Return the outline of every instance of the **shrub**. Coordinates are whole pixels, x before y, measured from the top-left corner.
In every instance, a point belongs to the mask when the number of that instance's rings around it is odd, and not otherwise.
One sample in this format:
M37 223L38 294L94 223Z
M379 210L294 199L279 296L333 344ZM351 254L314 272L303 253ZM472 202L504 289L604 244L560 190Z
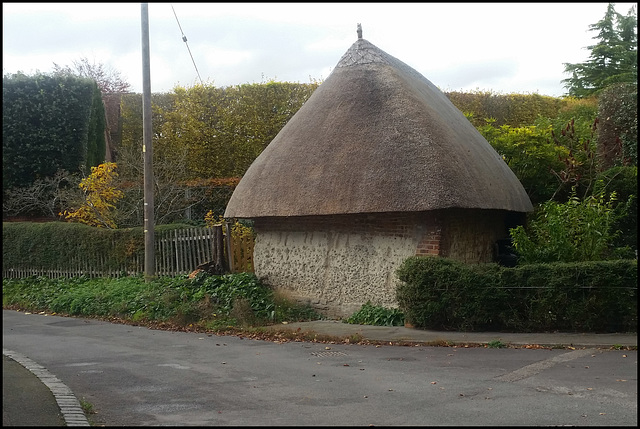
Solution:
M217 276L199 275L193 280L186 276L160 277L148 282L141 276L122 277L116 279L79 277L71 279L51 279L44 277L31 277L23 279L3 279L3 307L52 312L83 316L117 317L138 322L147 321L167 322L182 326L193 324L208 326L249 325L271 323L278 321L296 321L317 319L321 317L307 306L301 307L274 295L273 291L250 273L242 273Z
M553 330L595 332L626 331L635 332L637 328L637 260L624 260L575 263L532 264L514 268L501 267L496 264L467 265L460 262L438 257L412 257L404 261L396 273L402 282L397 289L397 299L407 321L417 327L437 329L469 331L482 330L497 330L519 332L549 331Z
M362 305L361 309L356 312L346 319L344 323L355 324L385 326L399 326L404 325L404 316L402 312L395 308L387 308L380 306L375 306L369 301Z
M614 227L618 219L624 211L615 210L616 194L612 193L608 199L603 194L591 195L581 199L576 196L574 191L570 199L564 203L549 201L542 204L526 227L521 225L510 230L513 245L519 256L519 263L571 262L604 260L619 257L626 249L614 249L613 244L619 233Z
M615 165L637 165L638 132L637 127L637 82L632 83L622 83L612 85L603 90L599 97L599 116L602 122L599 132L599 153L601 162L606 169Z
M637 250L637 205L638 187L637 166L628 166L626 167L616 167L603 171L597 176L594 188L594 194L615 192L618 198L614 205L615 206L616 218L613 228L620 231L619 235L614 241L614 246L619 247L628 247L633 250Z
M548 200L558 187L558 181L549 171L559 171L564 167L561 160L567 149L550 141L550 134L547 127L526 126L518 127L511 127L507 125L496 127L492 120L477 129L501 156L520 181L534 204Z
M91 174L80 182L79 186L83 193L83 200L80 206L71 211L65 210L60 215L70 222L77 222L96 227L116 228L113 212L115 208L115 203L124 196L123 192L115 187L114 182L118 175L116 171L117 165L111 162L101 164L96 167L91 167Z

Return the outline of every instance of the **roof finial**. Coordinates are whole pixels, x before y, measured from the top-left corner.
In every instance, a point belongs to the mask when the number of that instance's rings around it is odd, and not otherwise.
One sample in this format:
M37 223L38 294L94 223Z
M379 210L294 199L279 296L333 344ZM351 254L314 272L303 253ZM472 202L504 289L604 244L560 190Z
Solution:
M362 39L362 27L360 23L358 23L357 26L357 31L358 39Z

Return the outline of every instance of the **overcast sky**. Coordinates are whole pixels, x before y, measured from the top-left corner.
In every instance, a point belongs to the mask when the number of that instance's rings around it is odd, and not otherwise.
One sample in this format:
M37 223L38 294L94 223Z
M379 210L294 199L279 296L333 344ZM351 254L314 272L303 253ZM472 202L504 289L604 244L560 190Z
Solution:
M602 19L609 3L149 3L151 92L169 92L177 85L188 87L200 82L196 67L203 82L217 86L257 83L269 80L306 83L312 79L325 80L341 57L357 39L357 22L362 24L363 38L415 69L444 91L491 91L499 93L534 93L559 97L567 92L560 81L565 78L563 63L575 63L587 60L595 32L588 31L588 27ZM3 75L20 71L29 74L52 71L53 62L64 67L83 57L119 71L135 92L142 92L141 3L3 3ZM625 15L635 3L615 3L617 11Z

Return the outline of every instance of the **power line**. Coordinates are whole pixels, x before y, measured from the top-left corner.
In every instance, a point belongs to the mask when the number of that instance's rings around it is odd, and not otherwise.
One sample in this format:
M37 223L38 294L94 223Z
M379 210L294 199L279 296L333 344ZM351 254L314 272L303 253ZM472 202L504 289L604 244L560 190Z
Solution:
M194 59L189 47L186 36L185 36L180 24L176 13L174 7L173 9L173 5L171 5L173 12L181 32L182 36L182 40L184 41L187 48L197 74L202 85L204 83L203 82L201 78Z

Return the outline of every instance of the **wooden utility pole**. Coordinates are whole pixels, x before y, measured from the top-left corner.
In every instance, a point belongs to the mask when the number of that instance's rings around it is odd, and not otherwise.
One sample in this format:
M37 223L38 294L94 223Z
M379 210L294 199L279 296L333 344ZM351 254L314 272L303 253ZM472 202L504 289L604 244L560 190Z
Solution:
M154 227L154 202L153 187L154 181L152 163L153 158L152 135L152 121L151 100L150 77L149 29L148 8L148 3L141 3L142 57L143 83L143 144L142 148L144 161L144 233L145 255L145 277L146 281L152 280L155 276Z

